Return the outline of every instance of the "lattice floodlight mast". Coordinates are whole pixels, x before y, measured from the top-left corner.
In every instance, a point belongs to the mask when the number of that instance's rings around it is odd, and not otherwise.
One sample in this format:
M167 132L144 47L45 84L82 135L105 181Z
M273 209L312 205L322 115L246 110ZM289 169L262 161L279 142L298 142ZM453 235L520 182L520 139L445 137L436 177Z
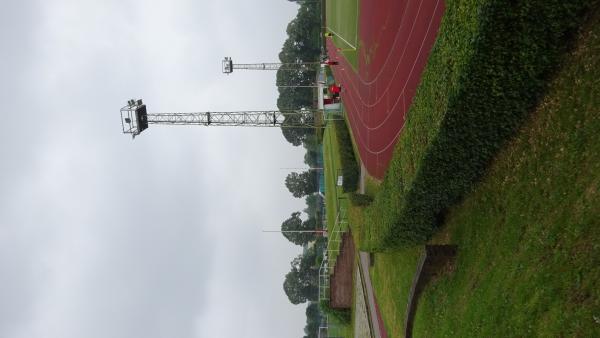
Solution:
M148 116L146 108L141 99L136 100L132 99L128 101L127 105L121 108L120 110L122 126L123 133L127 134L131 134L133 138L138 135L144 130L148 128Z
M232 73L234 69L255 70L297 70L306 67L320 65L320 62L310 62L288 63L264 63L242 64L234 64L231 57L225 57L222 63L222 69L223 73L228 74Z
M120 110L123 133L127 134L131 134L133 138L149 127L149 124L178 125L230 126L255 127L277 127L300 128L316 128L316 115L322 112L319 110L308 110L304 109L296 110L273 110L251 111L213 112L169 113L148 113L145 105L141 99L136 100L132 99Z

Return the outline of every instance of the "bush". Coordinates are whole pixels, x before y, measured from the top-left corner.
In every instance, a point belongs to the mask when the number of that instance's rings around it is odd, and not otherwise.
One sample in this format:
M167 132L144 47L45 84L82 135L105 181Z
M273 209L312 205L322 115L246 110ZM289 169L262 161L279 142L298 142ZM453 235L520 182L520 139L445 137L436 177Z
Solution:
M431 237L443 213L462 198L482 176L493 157L526 119L543 93L548 79L560 64L568 45L570 34L583 22L583 13L597 1L590 0L534 0L521 2L494 0L449 1L436 42L408 116L408 121L398 143L380 192L365 213L366 226L362 230L362 249L381 250L422 243Z
M367 206L372 203L373 199L371 196L354 192L353 192L349 194L350 203L351 202L353 206Z
M360 170L353 150L351 137L344 120L334 120L336 137L338 144L338 151L339 149L343 178L343 183L342 187L344 192L352 192L357 191L360 177Z
M329 300L321 300L319 303L319 307L324 314L334 317L338 322L348 325L351 323L351 313L350 309L334 309L329 306Z

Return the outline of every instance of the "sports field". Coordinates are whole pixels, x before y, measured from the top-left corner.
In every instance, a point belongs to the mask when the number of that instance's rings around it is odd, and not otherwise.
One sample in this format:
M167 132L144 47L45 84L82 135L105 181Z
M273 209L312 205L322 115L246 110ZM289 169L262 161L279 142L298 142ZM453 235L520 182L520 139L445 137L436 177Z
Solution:
M358 36L359 0L328 0L326 7L327 26L326 30L332 34L332 39L334 43L340 50L340 52L355 70L358 66L358 51L360 43Z
M403 128L407 113L418 85L430 51L434 43L444 9L444 2L440 0L406 1L387 0L381 1L375 6L367 1L360 2L357 13L354 12L354 1L343 1L337 0L327 4L328 19L327 26L340 33L327 41L328 51L331 58L340 62L340 66L332 68L335 78L344 88L342 95L352 130L362 161L370 175L382 179L392 155L394 147ZM357 65L352 57L348 58L348 45L355 41L357 49ZM354 22L355 14L359 15Z

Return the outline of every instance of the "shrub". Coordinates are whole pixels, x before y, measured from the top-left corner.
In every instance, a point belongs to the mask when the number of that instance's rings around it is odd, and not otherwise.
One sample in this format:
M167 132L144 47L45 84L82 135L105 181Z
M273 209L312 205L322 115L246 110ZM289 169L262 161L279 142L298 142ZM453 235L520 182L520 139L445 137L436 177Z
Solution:
M340 158L343 176L343 183L342 187L344 192L352 192L357 191L360 177L360 170L353 150L351 137L344 120L334 120L336 137L338 144L338 149L340 154Z
M349 325L351 322L351 313L350 309L336 309L329 307L329 300L322 300L319 302L319 306L322 312L326 314L335 318L341 323Z
M371 196L354 192L353 192L349 194L349 199L353 206L368 206L374 200Z

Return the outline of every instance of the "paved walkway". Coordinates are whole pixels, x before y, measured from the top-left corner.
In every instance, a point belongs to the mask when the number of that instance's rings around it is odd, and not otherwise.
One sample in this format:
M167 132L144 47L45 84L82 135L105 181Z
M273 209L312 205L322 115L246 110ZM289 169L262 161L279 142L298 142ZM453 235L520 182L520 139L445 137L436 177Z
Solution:
M361 276L360 269L356 268L355 299L354 338L373 338L370 327L368 309L365 295L363 287L363 283L361 283Z

